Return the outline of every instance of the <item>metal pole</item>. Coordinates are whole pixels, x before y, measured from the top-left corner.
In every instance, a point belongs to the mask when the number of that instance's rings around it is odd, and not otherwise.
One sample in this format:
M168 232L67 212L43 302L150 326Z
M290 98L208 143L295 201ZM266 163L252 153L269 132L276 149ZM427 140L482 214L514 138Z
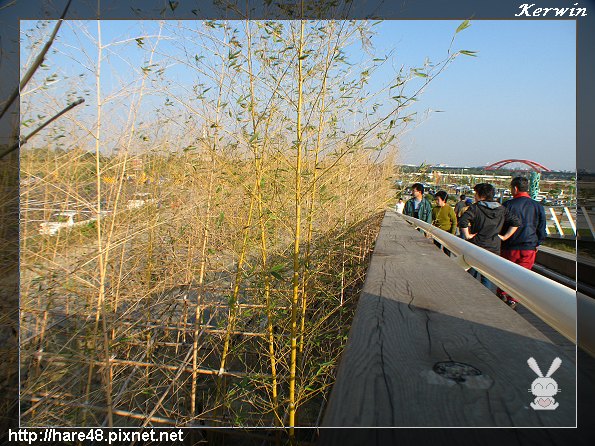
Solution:
M552 220L553 220L560 236L564 236L564 234L557 217L553 207L550 207L549 209L552 216Z
M580 338L578 341L578 346L595 358L595 326L593 322L595 319L595 299L594 299L579 292L577 292L577 312L580 312L580 316L578 319L577 329L581 334Z
M581 209L584 216L586 220L588 225L591 232L592 237L595 238L595 229L589 215L587 210L585 206L581 206Z
M572 216L570 212L568 207L564 207L564 211L568 219L574 234L575 236L577 232L576 225Z

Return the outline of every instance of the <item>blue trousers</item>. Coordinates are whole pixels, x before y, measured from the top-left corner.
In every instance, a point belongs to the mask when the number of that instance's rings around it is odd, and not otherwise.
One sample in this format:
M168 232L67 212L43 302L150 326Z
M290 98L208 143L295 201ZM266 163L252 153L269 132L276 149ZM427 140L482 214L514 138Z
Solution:
M476 270L472 268L467 271L471 274L471 275L480 281L480 283L490 290L491 292L495 293L497 289L496 285L492 283L489 279L480 273Z

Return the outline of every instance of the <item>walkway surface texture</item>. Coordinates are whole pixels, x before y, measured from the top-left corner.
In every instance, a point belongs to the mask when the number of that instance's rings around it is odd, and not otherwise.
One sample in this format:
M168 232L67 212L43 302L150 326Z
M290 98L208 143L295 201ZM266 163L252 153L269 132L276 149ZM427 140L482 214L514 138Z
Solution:
M526 426L535 427L576 426L576 358L574 345L554 333L545 325L512 310L452 260L438 250L432 242L391 211L386 211L358 306L323 423L324 426ZM531 406L535 398L530 389L537 375L526 363L529 357L534 358L545 376L556 356L562 360L561 366L552 376L560 390L554 397L559 406L554 410L534 410Z

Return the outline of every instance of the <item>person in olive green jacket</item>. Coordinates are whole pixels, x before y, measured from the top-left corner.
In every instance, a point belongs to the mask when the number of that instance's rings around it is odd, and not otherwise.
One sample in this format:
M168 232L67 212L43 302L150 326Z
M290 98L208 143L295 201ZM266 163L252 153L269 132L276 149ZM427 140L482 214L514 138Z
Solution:
M437 227L454 235L456 233L457 225L457 218L453 208L447 204L448 194L444 191L439 191L434 195L437 205L432 210L432 224ZM444 247L443 247L443 251L450 256L450 251ZM434 242L438 247L442 247L435 239Z
M432 224L435 226L452 234L456 234L457 222L457 218L453 208L447 203L448 196L445 191L438 191L434 196L437 205L432 210Z

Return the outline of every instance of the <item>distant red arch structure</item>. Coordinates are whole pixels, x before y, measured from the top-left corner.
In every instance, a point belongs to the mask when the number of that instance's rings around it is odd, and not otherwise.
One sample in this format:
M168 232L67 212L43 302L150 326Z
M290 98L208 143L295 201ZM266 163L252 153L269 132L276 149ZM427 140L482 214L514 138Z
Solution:
M508 164L515 163L519 163L524 164L528 166L533 170L539 172L543 171L548 172L552 170L536 162L530 160L514 159L505 159L507 160L502 160L489 165L485 167L485 170L495 170L503 167Z

